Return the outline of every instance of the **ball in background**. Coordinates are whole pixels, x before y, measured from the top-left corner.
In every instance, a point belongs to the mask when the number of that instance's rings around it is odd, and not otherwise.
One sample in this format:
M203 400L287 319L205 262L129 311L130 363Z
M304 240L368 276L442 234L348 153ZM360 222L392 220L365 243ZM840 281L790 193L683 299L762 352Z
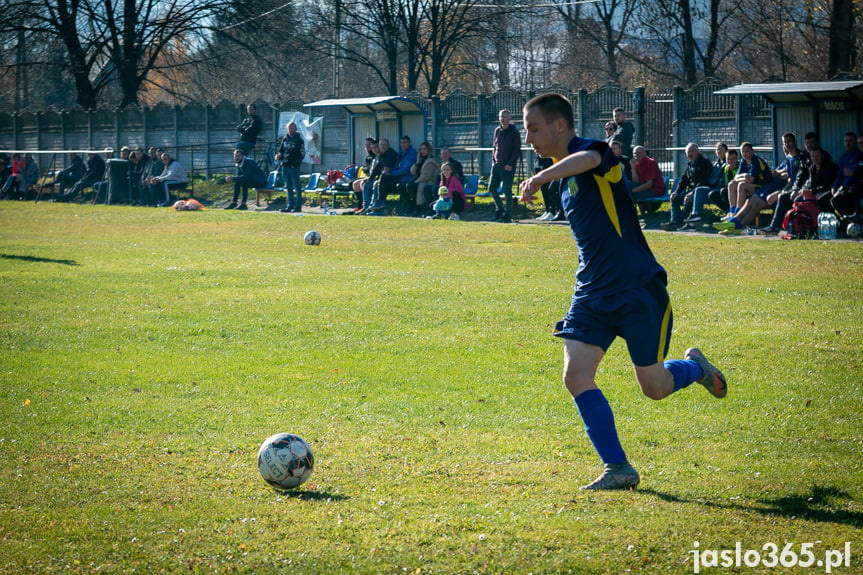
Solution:
M279 488L289 489L297 487L308 480L313 470L314 462L314 456L308 444L299 436L288 433L280 433L268 437L260 446L257 456L257 462L260 474L269 484Z
M856 222L852 222L847 225L846 234L849 238L858 239L861 237L861 233L863 233L863 226Z
M321 237L320 233L314 230L309 230L304 236L304 240L305 244L310 245L319 245L321 242Z

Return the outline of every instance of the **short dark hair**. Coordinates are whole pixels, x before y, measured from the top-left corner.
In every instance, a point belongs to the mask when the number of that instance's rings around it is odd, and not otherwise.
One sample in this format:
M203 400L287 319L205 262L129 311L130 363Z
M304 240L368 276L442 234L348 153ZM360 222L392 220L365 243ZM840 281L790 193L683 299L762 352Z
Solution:
M367 137L366 140L366 142L373 143L371 144L377 143L375 139L376 138L371 137Z
M782 134L782 139L785 140L785 139L790 137L791 138L796 142L796 135L792 132L789 131Z
M618 107L613 110L613 114L620 112L625 113L625 112L624 108L620 107Z
M525 104L523 109L526 110L538 106L543 117L548 123L558 118L564 118L568 128L574 129L574 117L572 104L564 96L554 93L548 93L534 97Z
M727 144L721 141L719 143L718 141L715 147L717 147L715 148L721 147L727 152L729 148L728 148Z
M856 133L852 131L849 131L845 133L845 137L851 136L855 138L856 140L857 135Z
M804 140L815 139L816 141L820 141L820 138L817 132L811 131L805 134Z
M411 140L409 136L405 135L401 137L401 140L404 141L411 142Z
M738 150L732 148L727 150L727 155L733 155L739 157L739 153Z
M817 151L822 154L825 153L824 149L818 145L816 145L810 150L810 154L813 152Z

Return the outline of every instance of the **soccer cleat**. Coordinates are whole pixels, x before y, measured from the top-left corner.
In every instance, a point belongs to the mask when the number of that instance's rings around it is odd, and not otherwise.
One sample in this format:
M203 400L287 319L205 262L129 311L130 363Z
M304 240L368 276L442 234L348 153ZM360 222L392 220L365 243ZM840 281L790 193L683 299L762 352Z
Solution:
M243 203L241 203L235 208L238 210L247 210L248 208L247 204Z
M606 490L629 489L635 488L640 483L640 478L636 470L627 462L622 463L608 464L604 464L603 472L594 481L587 485L581 487L582 490Z
M719 222L713 224L713 227L717 230L721 231L725 230L734 229L736 228L736 223L729 221Z
M721 221L726 222L733 218L735 215L736 214L729 213L723 216L722 215Z
M702 377L695 381L707 389L710 394L717 398L724 398L727 393L727 384L723 373L710 363L699 349L695 348L690 348L685 351L684 359L688 360L692 360L699 364L703 371Z
M732 229L727 229L719 231L719 235L728 236L735 236L742 235L742 231L740 229L734 228L730 228Z
M235 209L237 208L237 204L233 202L231 203L223 208L223 209L228 210Z
M680 226L680 224L675 222L669 221L667 222L662 222L660 225L661 228L666 231L673 231L677 230Z
M771 226L767 226L757 230L758 235L770 236L774 236L778 234L779 230Z

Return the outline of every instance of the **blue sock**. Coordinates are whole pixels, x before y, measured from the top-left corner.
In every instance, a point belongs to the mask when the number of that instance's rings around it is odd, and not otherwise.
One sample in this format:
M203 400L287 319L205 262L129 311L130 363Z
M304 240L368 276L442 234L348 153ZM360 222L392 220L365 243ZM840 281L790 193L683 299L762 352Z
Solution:
M739 211L738 210L737 206L732 206L730 209L730 213L733 215L737 215L735 214Z
M674 380L674 392L678 391L688 386L703 376L703 370L699 364L693 360L665 360L664 367L670 371Z
M613 413L607 400L600 389L590 389L579 394L574 400L584 423L587 434L602 461L609 464L627 462L626 457L619 440L615 426Z

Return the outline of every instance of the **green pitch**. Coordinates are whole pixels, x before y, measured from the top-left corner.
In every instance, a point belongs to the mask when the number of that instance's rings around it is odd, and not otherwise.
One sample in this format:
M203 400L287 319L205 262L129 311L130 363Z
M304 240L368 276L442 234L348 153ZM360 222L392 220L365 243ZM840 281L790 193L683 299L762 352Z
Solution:
M850 543L849 567L833 567L834 574L863 572L863 329L863 243L788 241L649 233L647 239L669 274L675 324L670 356L696 345L729 377L729 396L718 402L697 385L658 403L640 395L622 342L614 343L597 377L615 412L621 439L643 482L634 492L586 493L576 489L598 474L600 465L561 381L562 346L549 332L567 308L578 256L567 228L360 217L321 217L227 212L177 213L165 210L3 202L0 213L0 573L622 573L692 573L694 550L752 550L810 543L817 559ZM261 440L282 430L303 436L314 450L317 466L309 482L295 492L275 493L259 477L254 458ZM758 568L746 573L825 572L823 568ZM321 246L305 246L301 238L309 228L322 232Z

